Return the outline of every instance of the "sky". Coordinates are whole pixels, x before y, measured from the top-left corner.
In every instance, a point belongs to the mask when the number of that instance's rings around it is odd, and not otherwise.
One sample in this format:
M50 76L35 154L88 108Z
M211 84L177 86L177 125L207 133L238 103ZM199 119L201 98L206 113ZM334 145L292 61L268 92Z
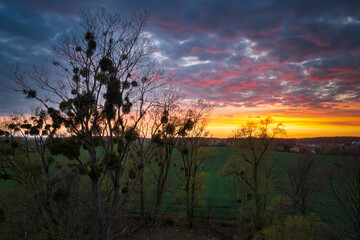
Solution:
M214 106L208 129L214 137L228 137L236 127L248 121L270 116L286 126L288 137L353 136L360 136L360 0L301 0L297 1L291 0L276 1L272 0L152 0L95 0L0 0L0 63L3 67L9 64L18 63L28 66L41 63L52 54L51 48L61 34L77 26L79 8L84 7L96 8L105 7L120 13L126 18L133 12L146 10L152 15L146 30L154 38L157 49L154 55L155 60L168 72L176 75L176 83L188 99L202 98ZM0 116L5 116L15 110L24 111L32 104L21 95L8 89L9 81L0 75Z

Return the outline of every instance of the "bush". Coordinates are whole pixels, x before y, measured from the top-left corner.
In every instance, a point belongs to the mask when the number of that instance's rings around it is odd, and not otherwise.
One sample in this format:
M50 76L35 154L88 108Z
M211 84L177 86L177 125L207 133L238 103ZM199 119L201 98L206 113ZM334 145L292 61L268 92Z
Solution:
M323 224L320 218L315 214L312 213L304 216L302 215L289 216L283 221L278 221L269 227L265 228L261 231L255 235L254 240L280 240L278 239L287 240L305 240L303 239L312 240L319 240L323 239Z
M290 198L286 196L280 195L272 201L268 208L266 209L265 216L266 220L268 224L272 224L279 221L284 221L288 216L293 214L292 205L293 204L291 199Z

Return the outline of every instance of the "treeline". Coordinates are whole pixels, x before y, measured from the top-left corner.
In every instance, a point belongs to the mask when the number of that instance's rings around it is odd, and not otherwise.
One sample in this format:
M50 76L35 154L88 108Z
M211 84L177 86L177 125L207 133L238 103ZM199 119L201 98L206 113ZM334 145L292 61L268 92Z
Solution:
M351 146L355 141L355 144L359 144L360 141L360 137L348 137L344 136L346 137L325 137L303 138L277 138L277 144L279 145L291 147L297 144L304 144L325 145L331 145L336 144L338 145L343 144L347 146ZM208 141L208 145L226 146L231 144L232 139L230 138L209 138Z
M295 144L297 143L312 144L344 144L351 145L352 142L360 142L360 137L350 137L345 136L341 137L324 137L304 138L290 138L282 139L280 140L288 141Z

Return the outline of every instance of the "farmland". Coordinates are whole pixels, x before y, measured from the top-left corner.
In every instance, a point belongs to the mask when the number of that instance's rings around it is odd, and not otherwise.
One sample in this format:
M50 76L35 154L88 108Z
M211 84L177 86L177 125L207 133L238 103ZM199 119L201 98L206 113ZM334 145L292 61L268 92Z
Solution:
M231 147L215 147L219 154L214 158L208 159L207 166L205 170L209 175L206 184L207 190L205 198L205 204L203 207L196 209L195 215L198 217L208 217L224 219L234 219L234 201L231 196L231 192L229 189L230 179L223 178L219 173L222 168L229 157L237 150ZM282 187L288 183L287 174L287 169L289 164L297 160L301 154L280 152L273 152L270 157L272 165L277 172L277 183L271 198L274 198L284 193ZM317 201L314 205L314 210L323 220L332 222L336 220L334 214L330 214L324 207L324 203L329 203L328 191L324 190L318 197ZM182 211L182 205L177 202L174 197L177 193L178 190L174 189L170 189L166 194L163 211L170 214L174 213L178 213ZM316 156L316 161L319 168L325 171L331 161L336 156ZM0 189L12 187L15 185L13 182L1 180L0 185ZM137 204L137 195L134 194L134 206L130 207L130 212L136 214L139 212ZM176 174L172 170L172 181L176 182ZM86 157L87 152L82 150L82 158ZM64 161L60 155L57 158L60 163Z
M198 217L207 217L223 219L234 219L234 207L235 203L231 195L231 191L228 186L231 182L231 178L224 178L218 173L222 168L229 157L237 150L231 147L215 147L219 154L214 158L209 159L205 170L209 175L209 176L206 182L207 192L205 198L205 205L196 209L195 214ZM273 152L270 157L272 166L273 166L277 173L276 184L270 198L273 199L280 195L284 194L282 186L288 185L287 169L289 164L295 162L301 155L296 153L277 152ZM324 189L319 195L316 202L314 204L313 210L320 216L322 220L330 222L336 222L335 214L340 214L332 211L330 213L324 206L330 201L328 189ZM170 189L166 196L163 208L163 211L170 214L175 213L179 213L183 210L181 205L176 201L174 196L176 195L178 190L174 189ZM337 156L321 156L315 156L317 166L321 171L325 171L329 167L330 163ZM130 211L137 214L139 209L135 206ZM176 174L171 174L172 180L176 182ZM136 195L134 199L136 203Z

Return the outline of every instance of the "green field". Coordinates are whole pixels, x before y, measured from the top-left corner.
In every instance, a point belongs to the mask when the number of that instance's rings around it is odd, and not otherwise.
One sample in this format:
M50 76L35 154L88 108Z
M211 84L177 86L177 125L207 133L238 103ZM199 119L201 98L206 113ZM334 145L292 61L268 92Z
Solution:
M216 147L219 152L218 157L208 160L212 162L207 169L209 176L206 183L207 189L206 206L196 210L196 215L200 217L206 217L210 216L216 218L225 218L229 219L234 218L234 204L229 192L228 186L230 179L225 179L220 176L219 172L229 157L237 149L230 147ZM288 165L291 163L297 161L301 154L281 152L273 152L271 156L271 163L278 173L277 182L274 193L271 195L271 199L283 194L282 186L288 183L287 174ZM318 196L316 201L313 206L313 210L326 222L338 222L336 215L341 214L333 210L331 211L326 207L330 202L329 192L325 189ZM320 171L326 171L335 156L315 156L317 166ZM168 194L165 203L165 208L166 212L178 212L181 210L181 206L173 200L172 195L174 194Z
M215 147L219 152L218 156L207 161L211 161L206 170L209 174L206 184L207 187L206 202L205 206L196 210L195 214L199 217L207 217L231 219L234 218L234 204L227 186L229 185L230 178L225 179L220 176L219 172L229 157L237 150L231 147ZM273 152L271 156L272 165L278 172L278 185L270 198L274 198L279 195L283 194L281 187L287 184L287 170L289 164L297 160L301 154L280 152ZM330 201L328 193L325 189L318 197L312 209L325 221L330 222L337 222L335 215L339 215L340 213L334 211L330 211L326 206ZM173 189L171 192L165 193L163 211L166 213L181 213L184 207L174 200L174 196L177 191ZM335 157L333 156L315 156L319 169L325 171ZM1 180L0 183L0 193L2 188L8 188L14 185L10 182ZM136 205L137 199L136 195L134 200L135 200L130 212L135 213L139 213L139 209ZM86 151L82 151L82 157L86 157ZM174 173L172 175L173 181L176 181L176 177ZM60 155L56 158L62 161Z

